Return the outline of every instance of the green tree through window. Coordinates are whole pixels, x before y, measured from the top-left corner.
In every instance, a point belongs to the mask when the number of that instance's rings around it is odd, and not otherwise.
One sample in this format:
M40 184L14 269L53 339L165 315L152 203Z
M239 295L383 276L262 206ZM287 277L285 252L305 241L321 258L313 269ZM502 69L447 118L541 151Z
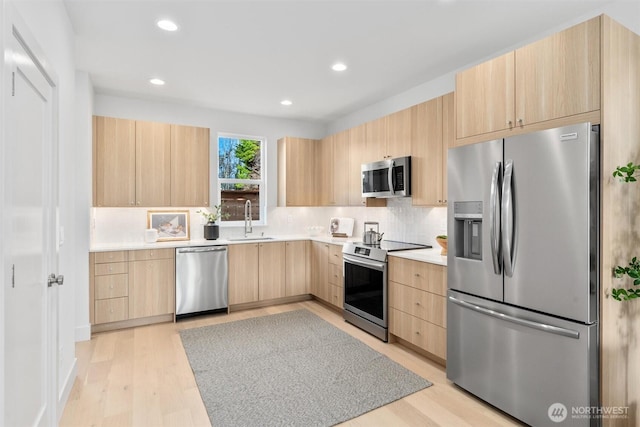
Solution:
M252 206L252 217L255 221L260 219L261 196L260 191L264 184L262 173L262 156L263 140L237 137L226 135L218 137L219 149L219 157L218 174L220 185L220 198L222 205L222 211L227 221L240 221L244 219L244 204L247 200L251 200Z

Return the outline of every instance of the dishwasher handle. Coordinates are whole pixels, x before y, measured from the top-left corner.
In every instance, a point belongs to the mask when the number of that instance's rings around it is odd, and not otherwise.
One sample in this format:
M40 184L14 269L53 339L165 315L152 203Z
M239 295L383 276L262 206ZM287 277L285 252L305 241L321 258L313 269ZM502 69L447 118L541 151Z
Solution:
M225 246L217 246L213 247L209 247L191 248L180 248L176 251L179 253L193 253L214 252L220 252L227 251L227 247Z

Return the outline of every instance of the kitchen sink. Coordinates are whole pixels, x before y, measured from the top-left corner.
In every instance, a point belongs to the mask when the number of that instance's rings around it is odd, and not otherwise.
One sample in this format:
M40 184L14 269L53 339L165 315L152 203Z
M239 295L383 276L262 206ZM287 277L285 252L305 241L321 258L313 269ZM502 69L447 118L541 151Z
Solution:
M260 241L267 240L272 240L275 238L271 237L262 236L258 236L252 237L251 236L247 237L229 238L226 240L233 241L255 241L262 240Z

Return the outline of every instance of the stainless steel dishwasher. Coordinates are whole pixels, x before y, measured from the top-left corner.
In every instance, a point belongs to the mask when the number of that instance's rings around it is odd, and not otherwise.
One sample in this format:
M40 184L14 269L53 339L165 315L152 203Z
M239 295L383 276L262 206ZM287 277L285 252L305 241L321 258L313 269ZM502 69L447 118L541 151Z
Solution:
M176 248L176 318L225 310L228 306L228 273L227 246L210 246L206 247Z

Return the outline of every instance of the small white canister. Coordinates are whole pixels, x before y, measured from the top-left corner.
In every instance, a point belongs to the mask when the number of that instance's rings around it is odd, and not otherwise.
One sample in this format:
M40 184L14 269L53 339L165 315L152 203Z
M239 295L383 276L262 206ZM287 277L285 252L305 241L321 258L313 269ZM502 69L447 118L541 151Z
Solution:
M157 241L158 239L158 231L159 230L151 228L153 229L146 229L144 234L146 243L153 243Z

